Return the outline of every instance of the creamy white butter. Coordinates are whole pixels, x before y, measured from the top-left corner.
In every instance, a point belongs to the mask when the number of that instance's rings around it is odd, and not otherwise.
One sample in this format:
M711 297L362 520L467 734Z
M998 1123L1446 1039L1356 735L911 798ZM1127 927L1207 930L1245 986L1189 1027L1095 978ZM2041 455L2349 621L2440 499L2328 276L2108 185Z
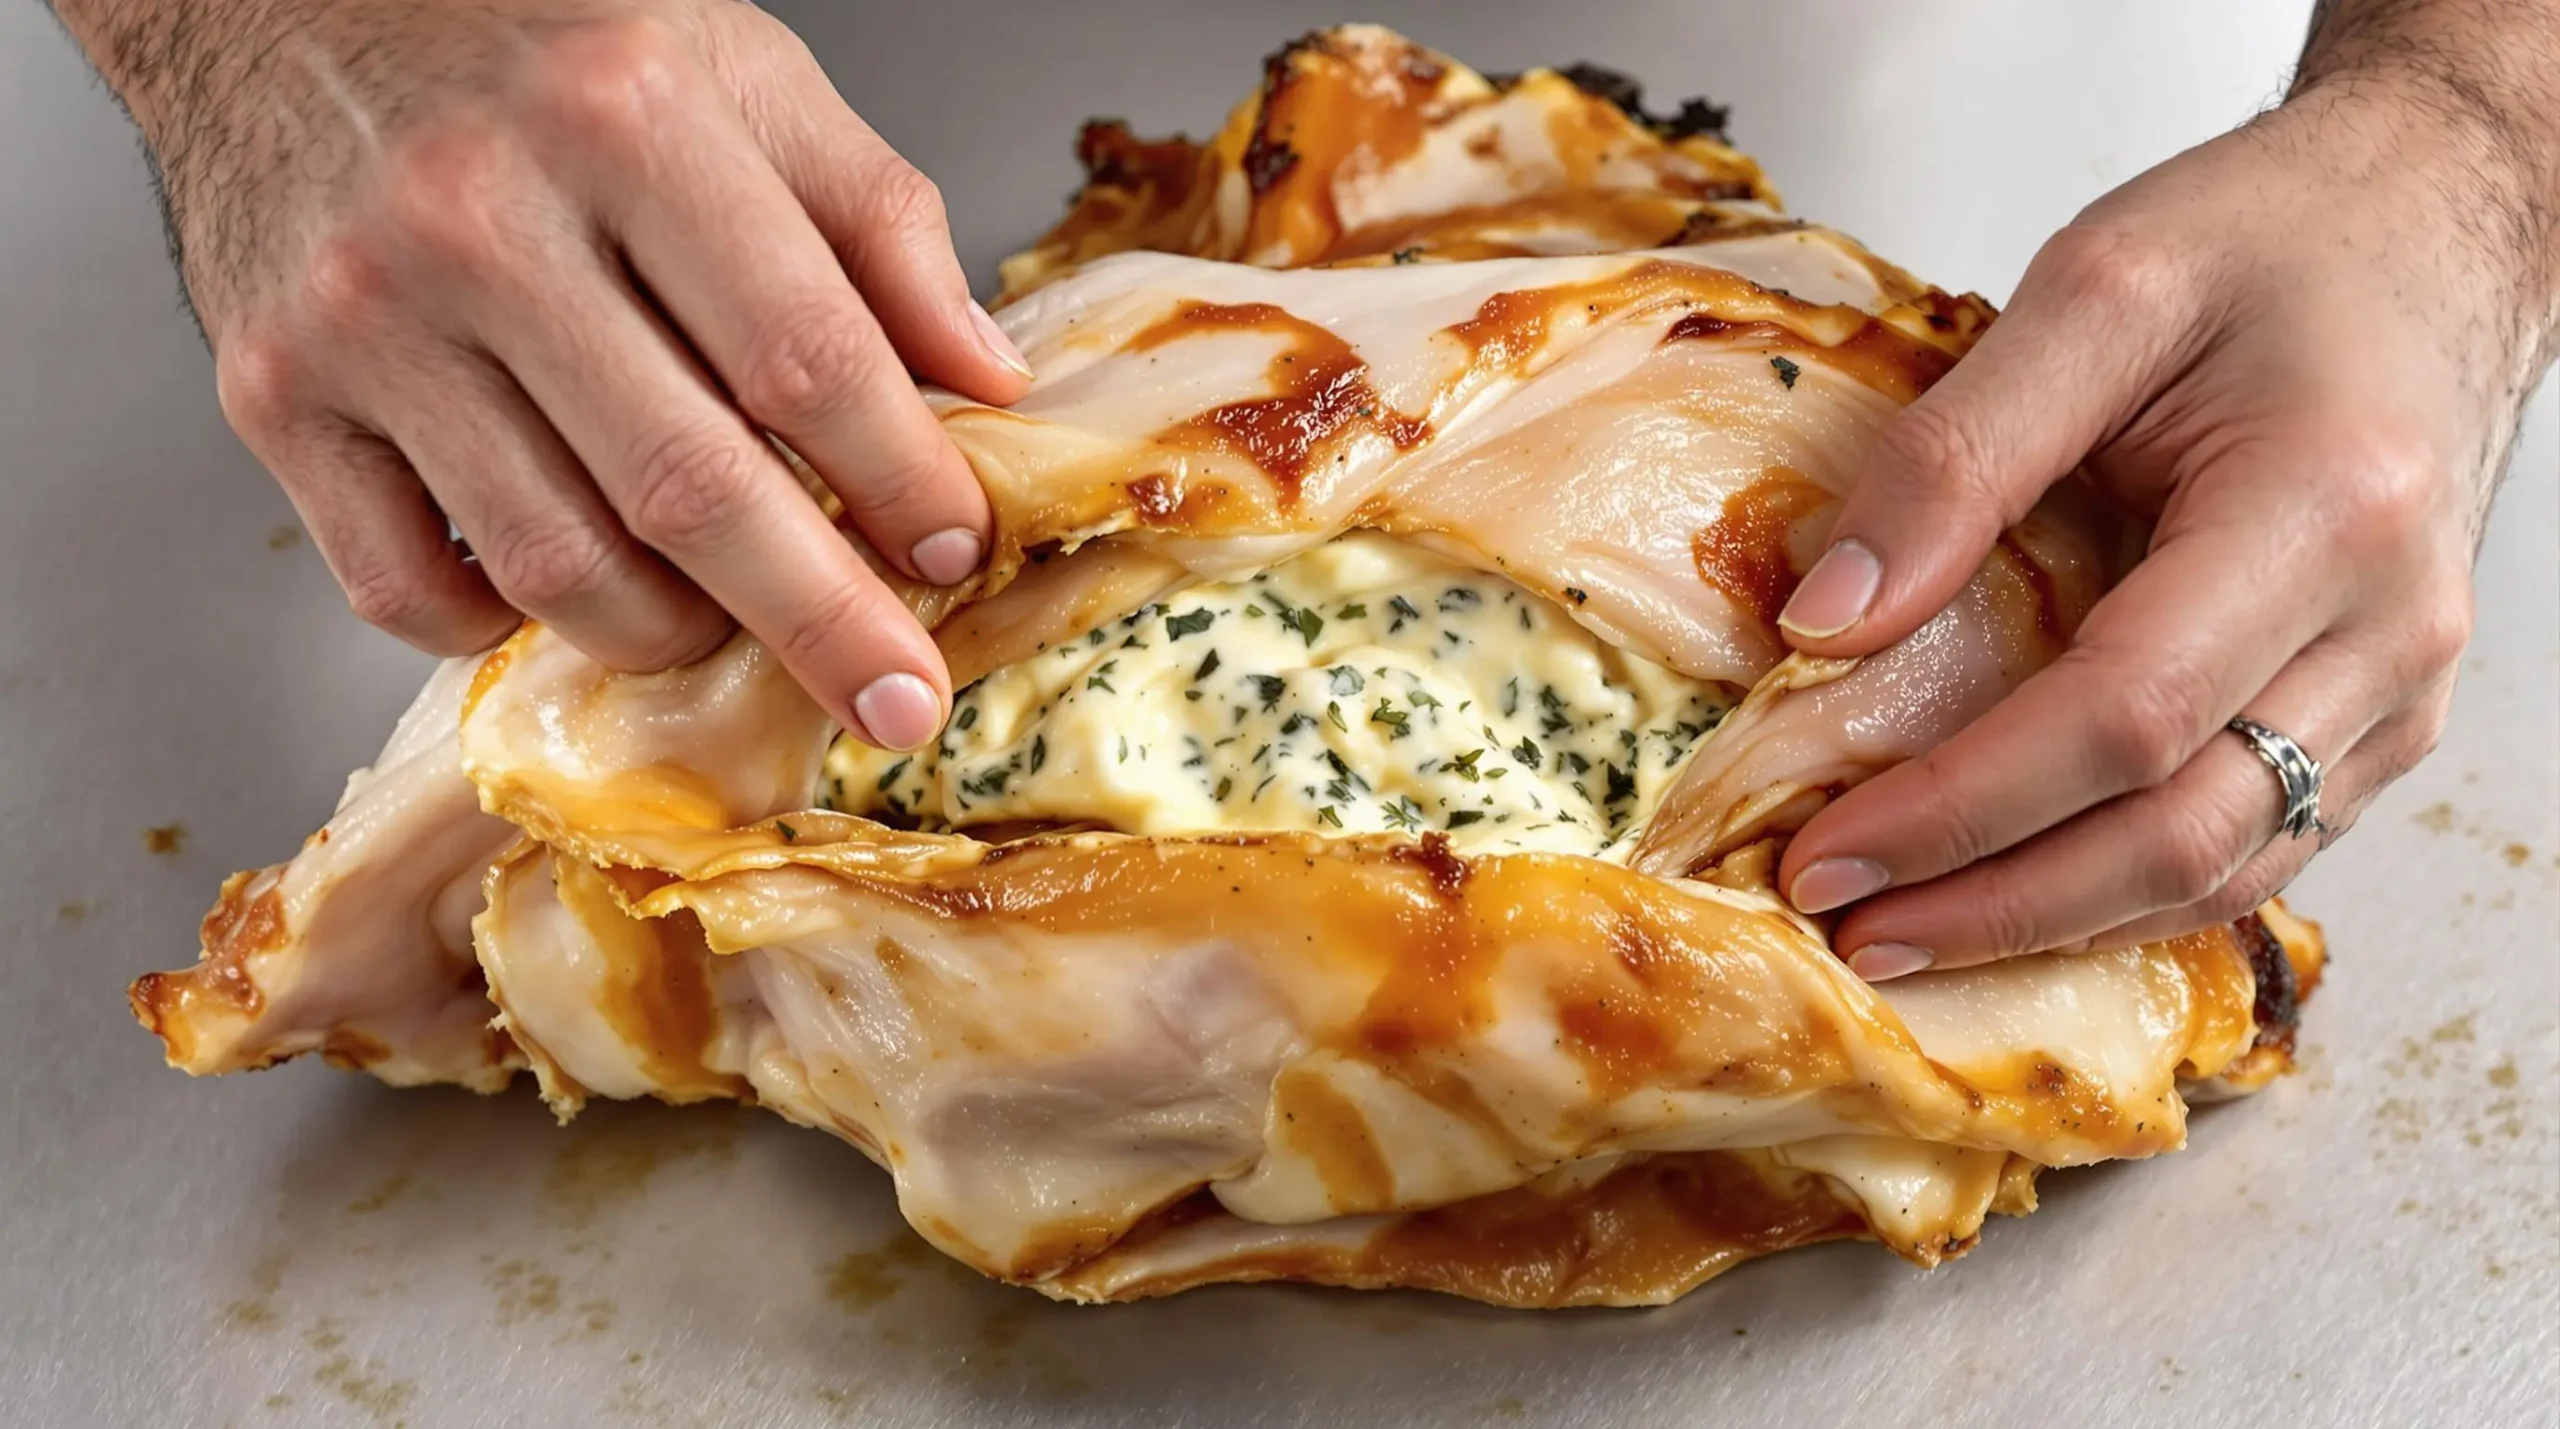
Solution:
M1729 709L1732 693L1606 645L1541 596L1387 537L1356 532L1243 581L1196 586L963 689L940 743L913 755L885 753L842 738L829 753L829 806L939 830L1024 820L1098 823L1147 836L1221 831L1444 832L1461 853L1534 849L1623 858L1622 839L1643 824L1686 750Z

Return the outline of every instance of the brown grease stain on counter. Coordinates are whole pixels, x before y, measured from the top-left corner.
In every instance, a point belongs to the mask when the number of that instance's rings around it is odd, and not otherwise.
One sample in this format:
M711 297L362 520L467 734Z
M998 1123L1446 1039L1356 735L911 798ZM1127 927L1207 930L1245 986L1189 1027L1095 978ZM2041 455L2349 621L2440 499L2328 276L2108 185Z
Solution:
M1801 578L1791 561L1791 536L1797 522L1834 502L1830 493L1789 466L1772 465L1742 489L1727 497L1716 518L1692 537L1692 555L1701 578L1773 632L1779 614Z
M681 1117L643 1119L611 1113L589 1115L576 1124L567 1143L549 1168L540 1191L540 1208L551 1219L573 1230L588 1229L607 1211L640 1198L660 1170L690 1161L725 1162L733 1156L743 1113L736 1107L714 1103L687 1110Z
M911 1233L902 1231L872 1250L851 1252L830 1263L824 1270L824 1290L829 1301L850 1312L866 1312L879 1307L905 1287L909 1275L942 1259L926 1241Z

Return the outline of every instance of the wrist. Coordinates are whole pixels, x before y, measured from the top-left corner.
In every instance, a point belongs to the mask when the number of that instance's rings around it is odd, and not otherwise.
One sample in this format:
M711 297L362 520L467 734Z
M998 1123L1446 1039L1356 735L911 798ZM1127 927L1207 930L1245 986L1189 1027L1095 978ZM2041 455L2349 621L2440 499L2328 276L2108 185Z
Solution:
M2397 172L2412 179L2408 200L2438 213L2467 235L2475 260L2513 284L2510 292L2546 358L2560 329L2560 45L2548 34L2499 50L2489 38L2465 48L2439 38L2424 44L2359 33L2328 46L2318 34L2280 113L2298 114L2331 138L2363 151L2375 174ZM2552 50L2549 63L2527 62L2515 52ZM2462 61L2468 48L2483 57L2477 73Z

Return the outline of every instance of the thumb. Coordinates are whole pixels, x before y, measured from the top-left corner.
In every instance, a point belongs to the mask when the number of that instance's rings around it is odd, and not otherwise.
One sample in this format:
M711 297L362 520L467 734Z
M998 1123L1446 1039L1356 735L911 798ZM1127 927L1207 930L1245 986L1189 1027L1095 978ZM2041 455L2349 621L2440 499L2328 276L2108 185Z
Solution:
M2151 258L2134 240L2102 230L2074 226L2050 239L2031 264L2011 305L1960 363L1885 427L1843 503L1826 548L1779 615L1779 625L1795 648L1826 656L1862 656L1899 641L1945 608L1979 569L2001 535L2150 397L2167 375L2188 323L2180 316L2193 299L2169 263Z

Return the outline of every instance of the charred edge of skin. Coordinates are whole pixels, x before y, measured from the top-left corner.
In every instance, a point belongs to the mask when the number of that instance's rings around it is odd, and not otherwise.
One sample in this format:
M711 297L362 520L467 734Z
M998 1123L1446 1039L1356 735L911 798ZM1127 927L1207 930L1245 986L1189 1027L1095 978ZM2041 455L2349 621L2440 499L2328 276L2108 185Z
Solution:
M1729 145L1730 106L1718 105L1701 96L1685 97L1671 113L1657 115L1643 108L1643 84L1623 72L1585 61L1579 61L1553 70L1583 92L1606 101L1668 143L1699 135ZM1506 91L1518 84L1522 74L1514 72L1484 76L1497 90ZM1747 183L1733 197L1749 197Z
M1296 167L1299 155L1270 129L1274 106L1297 76L1296 59L1302 54L1329 56L1335 54L1322 31L1311 31L1281 47L1264 60L1264 75L1255 126L1241 162L1252 193L1260 197Z
M1752 216L1744 219L1711 207L1701 207L1688 214L1679 227L1654 246L1661 247L1682 247L1710 240L1728 241L1771 234L1796 232L1810 227L1804 220ZM1706 203L1746 200L1754 196L1751 182L1737 179L1709 184L1699 198ZM1953 322L1933 315L1929 319L1931 326L1950 331Z
M2252 1013L2258 1032L2253 1046L2271 1047L2290 1056L2299 1024L2300 991L2292 964L2283 944L2259 915L2252 913L2231 925L2248 958L2254 975L2255 991Z

